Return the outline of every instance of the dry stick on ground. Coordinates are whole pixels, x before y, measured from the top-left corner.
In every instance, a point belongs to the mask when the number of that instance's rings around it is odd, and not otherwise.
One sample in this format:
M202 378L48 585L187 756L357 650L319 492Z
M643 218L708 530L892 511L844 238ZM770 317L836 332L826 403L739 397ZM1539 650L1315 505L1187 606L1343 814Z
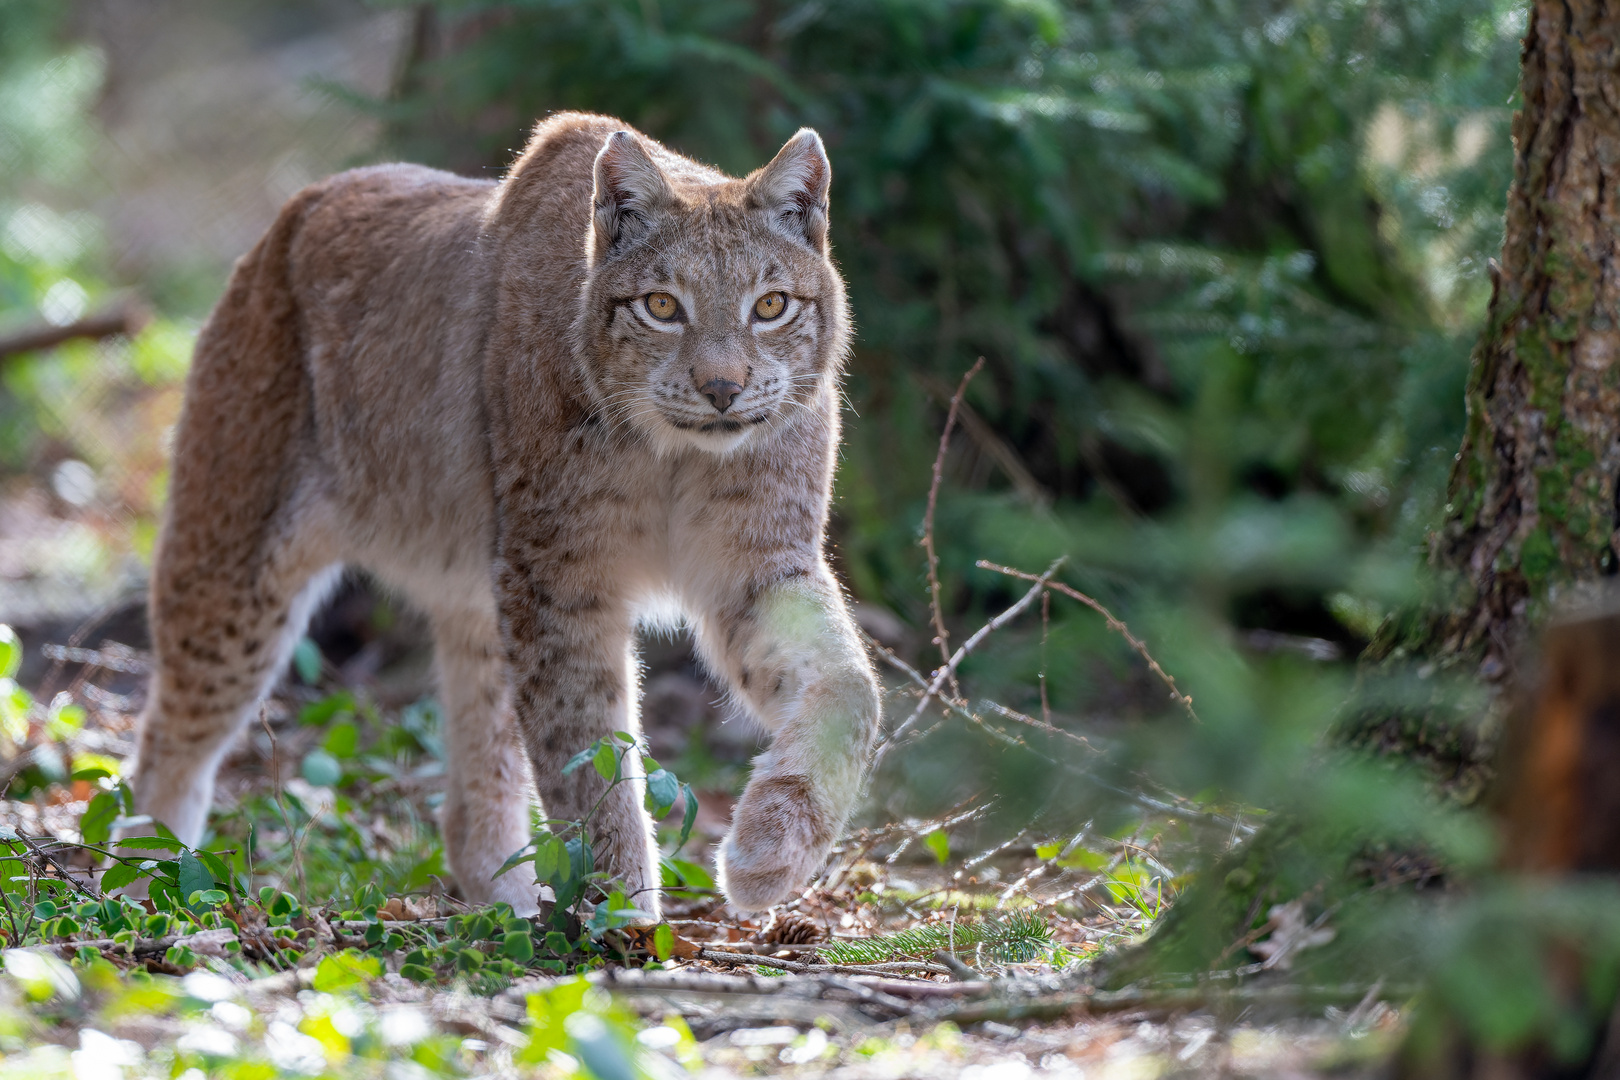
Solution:
M879 747L873 759L873 771L877 768L888 749L924 715L931 701L938 697L947 679L954 679L956 669L965 657L990 634L1015 618L1039 596L1064 561L1061 557L1054 562L1042 576L1030 578L1037 583L1023 597L1001 613L987 622L956 650L928 684L913 713L890 733Z
M951 401L935 459L925 515L922 543L926 552L931 611L937 643L951 686L952 696L960 697L959 687L950 662L949 635L944 623L941 602L941 589L938 573L938 560L934 540L934 522L938 493L941 485L944 461L952 431L968 384L985 365L982 355L963 377Z
M1061 582L1050 582L1049 587L1089 607L1104 617L1110 629L1121 635L1169 689L1173 700L1182 706L1193 720L1198 720L1190 697L1179 690L1173 677L1168 674L1151 655L1143 642L1132 634L1128 627L1098 601ZM980 559L976 566L1023 580L1047 582L1053 570L1038 576Z
M1100 1014L1130 1011L1177 1012L1203 1007L1222 1006L1236 1010L1244 1006L1277 1005L1293 1007L1353 1004L1365 1000L1370 988L1363 984L1311 986L1200 987L1083 992L1031 997L1004 997L919 1011L913 1014L926 1023L950 1020L958 1024L1027 1019L1054 1019L1074 1013ZM1417 992L1415 987L1390 988L1383 997L1402 997Z

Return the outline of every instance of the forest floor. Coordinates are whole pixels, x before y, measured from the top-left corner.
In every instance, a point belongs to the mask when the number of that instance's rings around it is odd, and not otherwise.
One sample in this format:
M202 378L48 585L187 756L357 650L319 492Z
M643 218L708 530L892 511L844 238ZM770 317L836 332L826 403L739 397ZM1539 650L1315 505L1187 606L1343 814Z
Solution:
M643 949L586 963L588 984L608 993L579 999L573 977L530 970L455 972L418 982L398 974L408 948L369 947L353 917L367 885L385 928L445 937L448 920L467 912L448 884L432 820L443 777L430 707L421 703L422 656L379 635L350 655L348 677L370 670L360 689L341 686L342 669L328 662L311 686L289 678L224 764L208 848L245 870L249 895L264 886L293 893L304 912L300 937L278 956L255 950L244 928L237 952L199 932L185 954L140 941L121 949L87 923L74 934L19 936L38 955L72 960L41 972L7 954L12 979L0 979L0 1076L45 1075L97 1061L126 1061L126 1076L262 1062L290 1072L375 1075L384 1061L415 1062L420 1075L566 1075L580 1063L607 1078L613 1062L592 1061L576 1018L552 1052L533 1052L558 1009L594 1015L647 1075L674 1075L658 1063L708 1076L775 1075L861 1077L1304 1077L1372 1074L1403 1031L1400 1009L1371 994L1306 1001L1263 970L1239 992L1210 985L1099 991L1088 982L1089 959L1142 938L1174 897L1177 865L1190 857L1174 806L1146 815L1132 833L1107 839L1019 834L981 851L957 850L977 813L972 805L943 820L879 822L870 808L819 879L797 899L752 919L729 910L699 871L664 904L674 952L660 965ZM20 673L37 700L23 745L9 762L0 822L31 841L29 853L7 864L12 908L55 897L63 911L101 898L82 839L88 801L110 782L65 778L100 761L112 773L130 754L146 654L91 629L70 647L58 627L24 635L33 657ZM698 781L699 812L685 850L701 872L725 827L740 760L754 747L714 738L713 719L678 706L712 699L673 645L657 655L646 740ZM943 964L925 941L1024 914L1040 928L1022 956L957 947ZM891 954L828 966L828 946L868 943L919 929L935 933ZM379 959L350 978L334 978L333 956ZM57 783L35 775L56 756ZM1260 936L1254 959L1276 954Z

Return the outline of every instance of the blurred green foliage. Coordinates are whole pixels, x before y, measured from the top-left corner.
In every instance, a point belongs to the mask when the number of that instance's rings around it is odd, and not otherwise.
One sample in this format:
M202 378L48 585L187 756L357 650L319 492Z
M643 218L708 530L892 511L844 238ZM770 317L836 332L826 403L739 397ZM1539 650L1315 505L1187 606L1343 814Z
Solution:
M1462 375L1484 302L1483 263L1496 246L1511 156L1506 134L1523 5L1462 0L1273 3L974 0L815 3L531 0L525 3L439 3L390 119L394 145L406 157L492 171L509 159L529 118L567 107L616 114L683 151L738 173L758 166L801 123L819 128L834 160L834 244L850 285L860 335L848 390L854 413L839 487L838 554L855 592L923 623L915 533L945 396L978 354L990 364L968 395L1002 446L966 439L950 475L974 497L947 500L939 530L951 607L972 610L1005 591L968 568L977 556L1035 566L1064 551L1081 556L1087 583L1108 592L1189 587L1235 623L1359 645L1401 593L1403 574L1360 556L1395 544L1393 563L1405 568L1460 435ZM996 453L1026 474L1020 488Z

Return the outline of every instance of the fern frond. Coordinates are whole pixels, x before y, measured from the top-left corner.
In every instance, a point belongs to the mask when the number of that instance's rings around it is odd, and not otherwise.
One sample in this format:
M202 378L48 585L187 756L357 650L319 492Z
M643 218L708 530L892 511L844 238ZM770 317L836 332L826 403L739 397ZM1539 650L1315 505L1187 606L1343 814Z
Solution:
M1019 963L1034 960L1051 949L1053 943L1050 929L1039 915L1028 912L1016 912L1004 919L989 918L957 924L953 927L944 923L925 924L879 937L831 942L816 946L817 958L826 962L850 965L874 964L907 959L924 959L940 951L950 951L963 956L981 955L997 963Z

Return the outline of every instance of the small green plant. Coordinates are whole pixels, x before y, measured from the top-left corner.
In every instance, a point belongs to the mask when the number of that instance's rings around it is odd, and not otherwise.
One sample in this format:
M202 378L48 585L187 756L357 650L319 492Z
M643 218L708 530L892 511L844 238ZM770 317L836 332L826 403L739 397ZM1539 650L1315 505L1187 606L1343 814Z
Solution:
M1052 932L1044 920L1033 912L1014 912L1004 919L988 918L955 924L939 922L924 924L879 937L834 942L816 946L818 960L837 964L862 965L910 959L924 959L943 951L971 960L987 960L999 964L1026 963L1052 955L1054 947Z
M674 849L663 866L664 880L688 889L712 887L712 882L701 868L675 858L690 837L699 805L691 788L641 749L635 737L623 731L600 739L571 758L561 771L567 775L589 764L609 785L583 821L548 821L552 828L537 834L529 844L506 860L497 877L527 862L533 865L536 879L553 890L556 912L573 912L593 885L607 898L603 908L592 913L590 925L594 936L650 917L632 905L635 896L626 898L597 870L586 830L610 790L634 778L625 768L625 760L631 753L640 756L646 809L658 820L668 816L678 802L684 801L684 814Z

